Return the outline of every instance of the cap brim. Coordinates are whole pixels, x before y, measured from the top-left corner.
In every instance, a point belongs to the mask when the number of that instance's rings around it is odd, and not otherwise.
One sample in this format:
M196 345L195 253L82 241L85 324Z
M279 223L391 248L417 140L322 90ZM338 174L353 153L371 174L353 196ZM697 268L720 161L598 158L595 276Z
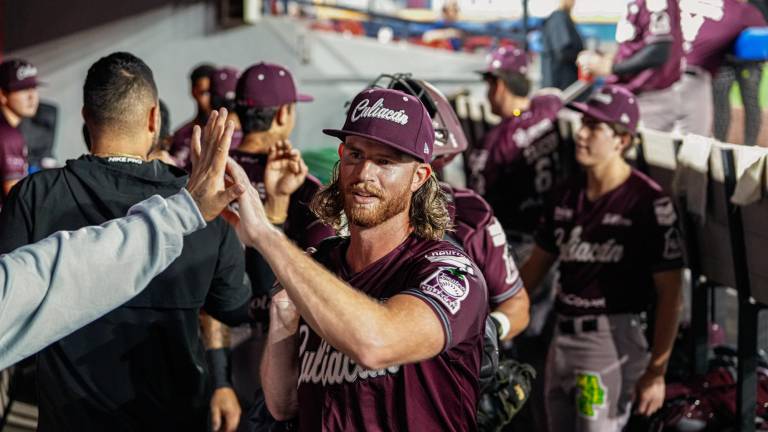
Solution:
M497 77L496 73L490 70L475 70L474 72L479 75L484 79L486 79L490 77Z
M351 131L335 129L322 129L323 133L327 135L332 136L344 141L347 136L355 136L368 139L374 141L387 145L394 148L399 151L409 155L420 161L424 161L424 155L404 149L400 146L392 142L372 135Z
M310 95L304 94L299 94L298 93L296 102L310 102L314 101L314 97Z
M8 90L11 91L17 91L40 87L45 87L47 83L40 81L36 81L32 82L22 83L21 84L13 86L9 86Z
M567 105L568 107L589 117L591 117L603 122L610 123L616 122L616 119L611 116L607 113L593 106L588 105L587 103L577 102L573 102Z

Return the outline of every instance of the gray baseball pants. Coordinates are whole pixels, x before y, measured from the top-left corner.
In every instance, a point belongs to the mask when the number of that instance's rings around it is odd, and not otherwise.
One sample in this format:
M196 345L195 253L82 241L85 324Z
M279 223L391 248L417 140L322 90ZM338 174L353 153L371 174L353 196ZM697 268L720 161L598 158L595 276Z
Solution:
M546 408L550 432L620 432L629 419L635 384L647 366L650 356L640 316L632 314L599 315L574 318L558 316L555 336L549 350L545 378Z

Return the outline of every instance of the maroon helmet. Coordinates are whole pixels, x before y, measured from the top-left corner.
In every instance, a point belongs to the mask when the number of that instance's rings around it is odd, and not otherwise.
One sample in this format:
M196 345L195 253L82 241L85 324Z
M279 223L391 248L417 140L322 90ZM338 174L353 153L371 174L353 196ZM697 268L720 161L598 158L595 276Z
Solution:
M449 101L440 91L427 81L414 79L410 74L382 74L368 87L388 88L398 90L417 97L426 108L432 120L435 133L435 137L432 166L450 161L450 158L466 150L468 146L468 142L457 116Z

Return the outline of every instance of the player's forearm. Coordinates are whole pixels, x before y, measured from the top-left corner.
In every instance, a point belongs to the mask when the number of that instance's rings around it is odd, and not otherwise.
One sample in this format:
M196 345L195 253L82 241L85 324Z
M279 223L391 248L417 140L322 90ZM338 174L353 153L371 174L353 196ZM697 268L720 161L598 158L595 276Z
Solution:
M498 305L494 311L502 313L507 319L509 323L509 328L505 334L499 334L502 341L510 340L525 330L529 323L530 319L530 302L526 291L523 288L519 293Z
M556 256L545 251L540 246L535 245L529 257L520 269L520 276L523 281L525 288L528 292L529 297L533 297L538 290L547 273L556 261Z
M393 324L386 307L346 284L298 248L281 233L276 230L269 230L261 239L262 247L256 246L268 262L275 273L276 278L294 303L303 319L324 339L332 346L348 355L357 363L365 365L364 356L369 356L375 351L390 346L390 336L398 331Z
M228 347L230 335L229 328L206 313L202 311L200 318L202 340L206 349L216 349Z
M651 352L651 358L647 370L663 376L665 372L677 334L679 318L682 304L681 271L668 272L664 277L666 280L663 284L659 284L659 280L657 276L657 301L653 344Z
M19 182L19 179L16 179L12 180L4 180L2 183L3 191L3 195L6 196L10 193L11 189Z
M612 72L617 75L630 75L638 73L648 69L658 68L665 64L670 55L672 42L658 42L646 46L631 57L620 63L613 64Z
M289 336L277 336L271 327L263 356L260 370L261 382L264 392L266 405L272 416L279 421L284 421L295 417L298 411L298 397L297 393L298 373L298 344L299 340L297 332Z
M155 276L163 270L181 253L184 235L204 227L205 223L190 195L184 192L166 199L154 196L133 207L129 216L108 222L101 226L84 228L74 232L59 232L37 243L25 246L0 258L0 369L17 362L107 313L141 292ZM83 264L98 271L84 273ZM104 292L104 286L110 286L110 290Z

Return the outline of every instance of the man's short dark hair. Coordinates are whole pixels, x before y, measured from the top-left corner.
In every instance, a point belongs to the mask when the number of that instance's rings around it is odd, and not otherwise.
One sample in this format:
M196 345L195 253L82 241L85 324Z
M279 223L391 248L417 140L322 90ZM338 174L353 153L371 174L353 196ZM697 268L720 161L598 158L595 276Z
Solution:
M189 76L191 84L194 86L197 82L199 80L203 78L209 78L216 70L215 66L209 63L202 63L193 68Z
M253 107L249 107L242 104L237 104L235 108L237 114L240 121L243 134L245 135L256 132L264 132L269 130L276 115L280 107L257 108Z
M155 103L158 99L158 93L151 69L140 59L130 53L122 52L116 52L100 59L89 68L83 89L84 110L88 121L99 126L110 125L114 127L129 126L131 122L141 121L137 116L142 111L142 107L149 103Z
M526 97L529 95L531 88L531 80L524 74L516 72L509 72L505 73L500 73L494 77L501 80L512 94L519 97Z

